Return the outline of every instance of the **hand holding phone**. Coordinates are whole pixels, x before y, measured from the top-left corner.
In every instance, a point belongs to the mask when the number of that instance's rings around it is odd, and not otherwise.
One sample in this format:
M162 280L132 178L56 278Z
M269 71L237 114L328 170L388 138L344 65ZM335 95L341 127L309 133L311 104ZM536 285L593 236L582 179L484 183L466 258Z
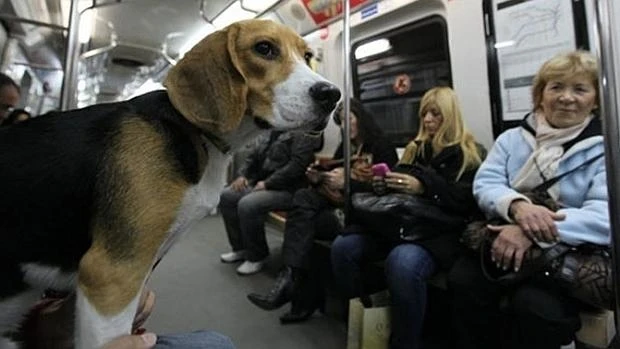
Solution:
M390 172L389 166L387 164L383 163L379 163L372 166L372 171L374 176L383 177L385 177L388 172Z

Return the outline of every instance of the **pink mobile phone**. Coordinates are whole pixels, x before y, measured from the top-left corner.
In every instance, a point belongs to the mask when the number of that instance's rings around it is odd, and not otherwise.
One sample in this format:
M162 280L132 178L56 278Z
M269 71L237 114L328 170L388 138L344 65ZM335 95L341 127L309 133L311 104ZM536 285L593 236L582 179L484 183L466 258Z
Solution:
M384 163L380 163L372 166L372 171L374 176L385 177L385 176L390 170L388 165Z

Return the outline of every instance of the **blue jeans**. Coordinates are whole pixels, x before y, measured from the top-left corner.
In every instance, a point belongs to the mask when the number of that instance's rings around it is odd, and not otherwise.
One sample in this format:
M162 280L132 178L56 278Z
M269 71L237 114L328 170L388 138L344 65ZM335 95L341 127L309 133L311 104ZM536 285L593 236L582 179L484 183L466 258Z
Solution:
M436 264L429 252L418 245L411 243L405 243L394 245L387 244L367 235L354 234L338 237L334 242L331 249L332 264L336 281L341 290L347 298L354 298L360 296L362 283L362 273L365 265L380 260L385 257L385 276L392 303L392 332L390 342L390 349L415 349L420 347L420 336L425 313L427 294L426 280L436 271Z
M158 336L158 340L154 349L231 349L235 349L235 347L229 338L216 332L210 331L195 331L197 332L171 335L164 335Z
M269 248L266 241L264 225L266 216L270 211L277 210L286 210L291 209L293 194L287 191L266 190L254 191L250 187L238 192L234 190L229 186L224 189L220 196L220 202L219 206L223 217L229 241L233 251L246 250L246 260L254 262L262 260L269 255Z

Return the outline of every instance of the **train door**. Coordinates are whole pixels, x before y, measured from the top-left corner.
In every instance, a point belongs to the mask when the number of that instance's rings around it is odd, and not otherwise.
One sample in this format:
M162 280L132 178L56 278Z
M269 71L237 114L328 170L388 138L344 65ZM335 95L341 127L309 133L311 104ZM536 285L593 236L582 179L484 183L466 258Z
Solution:
M352 70L351 78L353 96L359 98L377 117L377 122L397 146L401 147L416 134L418 125L417 111L419 100L427 89L437 85L452 86L459 96L466 124L478 141L488 147L492 145L493 139L489 95L486 49L482 0L460 1L436 0L384 0L369 5L352 14L350 26L352 47L350 57ZM316 35L308 40L322 52L319 72L342 86L342 22L336 22L323 29L321 36ZM339 138L332 124L326 131L326 149L335 149ZM370 50L385 44L383 52L368 54L370 43Z
M375 118L378 125L395 146L403 147L417 134L419 122L418 111L422 95L429 89L436 86L452 86L446 23L442 16L434 15L411 24L356 42L352 48L352 75L354 96L362 102Z

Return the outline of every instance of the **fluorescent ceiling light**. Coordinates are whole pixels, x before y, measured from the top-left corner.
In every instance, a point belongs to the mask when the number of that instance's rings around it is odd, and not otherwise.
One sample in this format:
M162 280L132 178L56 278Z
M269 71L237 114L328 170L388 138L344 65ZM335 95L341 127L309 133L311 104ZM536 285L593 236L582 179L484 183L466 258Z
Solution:
M513 40L508 40L510 41L505 41L496 43L494 46L497 49L513 46L514 46L516 42Z
M361 45L355 50L355 55L356 59L360 59L387 51L391 49L391 45L388 39L377 39L379 40L372 41L368 43Z
M256 12L257 13L261 13L263 12L278 2L280 0L242 0L242 4L245 9Z
M199 31L192 36L179 50L178 57L180 58L185 55L185 53L195 46L195 45L205 37L215 31L215 28L211 25L202 25Z
M96 9L92 9L86 11L80 15L80 19L78 33L79 37L78 39L80 43L88 43L91 37L94 27L96 16Z
M244 10L241 6L240 1L235 1L219 15L213 19L212 23L216 28L221 29L227 26L232 23L242 20L254 18L256 13Z

